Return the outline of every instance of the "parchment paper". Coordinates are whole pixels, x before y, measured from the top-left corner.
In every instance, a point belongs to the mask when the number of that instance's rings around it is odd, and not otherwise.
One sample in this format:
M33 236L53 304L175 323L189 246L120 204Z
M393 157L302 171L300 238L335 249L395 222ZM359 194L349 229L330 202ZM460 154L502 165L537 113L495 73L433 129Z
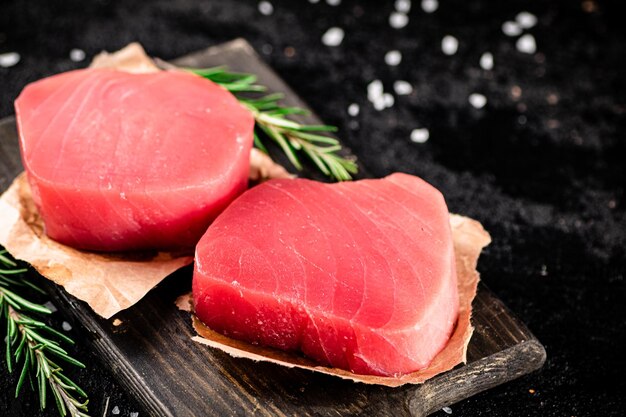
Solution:
M476 267L481 250L490 243L491 239L480 223L467 217L451 214L450 219L455 250L460 307L458 320L454 331L444 349L436 356L428 367L416 372L397 377L385 377L355 374L345 370L316 365L314 361L299 355L270 348L254 345L227 337L211 330L192 314L192 324L198 335L192 338L196 342L222 350L232 356L273 363L288 367L300 368L331 375L357 382L395 387L407 384L419 384L466 361L467 348L473 332L471 321L471 306L476 294L479 277ZM177 298L176 303L181 310L192 311L191 293Z

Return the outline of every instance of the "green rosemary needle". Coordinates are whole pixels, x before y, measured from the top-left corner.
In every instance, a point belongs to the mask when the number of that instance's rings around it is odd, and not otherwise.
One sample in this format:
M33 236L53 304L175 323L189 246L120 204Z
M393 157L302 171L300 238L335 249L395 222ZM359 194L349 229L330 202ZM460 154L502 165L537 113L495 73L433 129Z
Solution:
M41 410L46 407L48 387L53 394L60 416L87 417L87 394L74 382L64 375L63 370L52 358L84 369L85 365L72 357L60 345L59 341L74 345L73 340L39 320L32 317L33 314L48 314L52 312L42 305L31 302L16 293L17 288L30 288L43 293L42 290L23 277L27 270L19 267L8 255L7 250L0 250L0 318L5 317L7 327L6 350L6 361L9 372L13 372L13 367L21 364L21 369L15 392L16 398L28 378L32 387L35 379L39 396L39 403ZM77 398L85 399L81 403Z
M358 168L354 158L344 157L338 153L342 148L338 140L326 134L337 131L336 127L327 125L307 125L287 118L293 115L308 115L307 111L298 107L283 106L279 103L284 97L282 93L266 94L267 88L256 83L257 77L251 74L230 72L224 66L204 69L186 69L222 86L235 95L240 102L254 114L256 125L254 139L255 146L261 150L268 153L261 138L268 137L279 145L290 161L299 170L303 169L298 154L304 154L315 164L322 173L338 181L352 180L352 175L357 173Z

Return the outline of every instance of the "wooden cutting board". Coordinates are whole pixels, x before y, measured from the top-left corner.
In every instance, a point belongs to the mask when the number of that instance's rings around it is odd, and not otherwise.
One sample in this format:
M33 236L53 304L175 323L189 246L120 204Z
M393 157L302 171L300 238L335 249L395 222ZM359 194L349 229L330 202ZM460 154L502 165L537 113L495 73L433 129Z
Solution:
M473 322L476 329L468 348L468 363L419 385L394 388L365 385L307 371L233 358L224 353L193 342L189 314L178 310L174 304L176 297L190 290L191 268L187 267L170 276L135 306L114 316L123 323L116 327L112 321L99 318L84 304L50 283L49 290L57 297L66 313L80 321L88 331L93 349L126 389L154 416L201 416L205 415L324 416L365 415L390 416L424 416L470 396L528 373L542 366L546 356L543 346L523 324L481 283L474 305ZM249 44L242 40L236 40L179 59L175 63L182 66L199 67L226 65L233 70L257 74L260 82L272 90L285 93L287 103L307 107L258 56ZM21 169L14 118L0 120L0 190L4 191ZM320 123L316 116L310 116L310 121ZM365 168L361 167L361 176L367 176ZM314 172L304 173L315 177Z

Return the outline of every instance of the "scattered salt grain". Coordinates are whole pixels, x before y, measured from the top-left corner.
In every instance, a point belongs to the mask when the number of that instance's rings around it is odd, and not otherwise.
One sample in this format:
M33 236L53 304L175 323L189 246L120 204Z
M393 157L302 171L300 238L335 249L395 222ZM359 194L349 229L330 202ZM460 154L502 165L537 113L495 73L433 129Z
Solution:
M490 52L486 52L481 55L479 63L481 68L485 70L489 70L493 69L494 63L493 56Z
M537 24L537 17L529 12L524 11L519 13L518 13L515 19L516 21L519 25L520 26L525 29L529 29L533 27Z
M383 95L383 99L385 107L388 108L392 107L395 103L395 101L394 96L389 93L384 93Z
M427 13L432 13L436 11L438 9L439 5L438 0L422 0L421 5L422 10Z
M404 28L408 23L409 19L407 15L403 13L396 12L392 12L389 18L389 23L392 28L399 29Z
M64 321L63 320L61 328L65 331L69 331L73 328L72 327L68 322Z
M350 116L355 117L359 115L360 109L359 105L357 103L353 103L349 105L347 111Z
M530 34L525 34L517 40L516 45L517 51L528 54L532 54L536 52L536 42L534 37Z
M411 1L409 0L396 0L395 3L395 8L397 12L408 14L411 8Z
M0 67L4 68L8 68L14 66L19 62L21 58L19 53L15 52L10 52L6 53L0 54Z
M410 135L410 140L414 143L424 143L428 141L429 137L429 130L425 128L420 128L416 129L413 129Z
M386 105L385 100L383 96L382 96L375 98L372 102L374 107L377 111L381 111L385 109L386 107Z
M139 412L131 412L130 415L130 417L137 417L139 416Z
M396 81L395 81L393 86L394 90L397 95L408 95L412 93L413 92L413 88L411 84L406 81L400 80Z
M511 21L507 21L503 23L502 28L502 32L506 35L512 37L519 36L522 32L522 28L517 22Z
M547 276L548 274L547 267L546 265L542 265L540 273L541 276Z
M71 61L76 62L80 62L84 60L86 56L85 52L81 49L75 48L70 51L69 56Z
M50 301L48 301L42 305L45 307L53 313L57 311L59 311L58 310L54 304Z
M373 101L383 95L383 85L381 81L379 80L375 80L368 84L367 89L368 100Z
M271 15L273 13L274 9L273 5L270 2L266 1L261 1L258 5L258 9L261 14L267 16Z
M442 410L447 414L452 414L452 409L449 407L443 407Z
M385 59L385 63L390 66L395 66L399 65L402 59L402 55L399 51L395 50L393 50L387 52L384 59Z
M336 27L332 27L326 31L322 37L322 43L327 46L339 46L342 42L344 38L344 33L343 29Z
M454 37L450 35L446 35L442 40L441 46L443 53L450 56L455 54L457 52L458 48L458 40Z
M118 406L115 406L111 411L112 414L117 415L120 413L120 410Z
M469 102L474 108L479 109L483 108L486 104L487 103L487 99L484 95L475 93L474 93L469 96L468 100Z
M326 3L329 5L333 6L337 6L341 4L341 0L326 0Z

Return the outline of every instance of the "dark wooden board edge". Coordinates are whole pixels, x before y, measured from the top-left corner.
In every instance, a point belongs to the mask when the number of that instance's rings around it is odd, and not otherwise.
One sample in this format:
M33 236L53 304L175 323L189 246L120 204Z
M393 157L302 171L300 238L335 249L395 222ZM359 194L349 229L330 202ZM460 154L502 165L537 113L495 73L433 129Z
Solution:
M355 391L375 393L368 398L368 403L356 408L351 406L336 413L309 412L301 409L299 415L322 415L372 413L379 415L391 415L410 414L416 416L423 416L465 398L540 368L545 361L546 353L542 345L532 334L484 285L480 285L475 305L474 320L476 331L468 350L468 364L438 376L421 385L390 389L382 387L374 388L365 388L360 384L355 385ZM149 414L157 416L184 415L160 394L164 390L151 389L144 375L135 368L136 364L120 349L119 342L112 334L117 331L110 322L99 318L83 303L70 296L57 286L50 284L49 289L62 303L61 308L81 323L90 336L92 346L124 387L133 393ZM215 65L215 59L228 63L234 70L251 71L229 64L240 62L236 57L244 54L256 61L254 71L264 83L274 90L285 92L291 104L307 107L255 53L249 44L241 39L187 56L175 62L180 65L199 66ZM19 157L4 142L0 142L0 159L6 161L0 172L2 178L1 189L8 187L7 178L12 178L20 169ZM10 131L15 135L14 118L0 120L0 138ZM193 333L184 312L174 313L185 322L181 337L187 337ZM147 296L144 304L154 302L156 291L161 291L172 283L169 277L170 284L165 283ZM268 415L280 415L284 413L279 409L266 409ZM180 286L174 285L174 292L181 291ZM488 320L498 320L495 326ZM383 398L388 404L378 404ZM243 411L253 411L242 406ZM128 311L120 314L131 316ZM311 121L319 121L314 115ZM506 345L506 349L496 349Z

